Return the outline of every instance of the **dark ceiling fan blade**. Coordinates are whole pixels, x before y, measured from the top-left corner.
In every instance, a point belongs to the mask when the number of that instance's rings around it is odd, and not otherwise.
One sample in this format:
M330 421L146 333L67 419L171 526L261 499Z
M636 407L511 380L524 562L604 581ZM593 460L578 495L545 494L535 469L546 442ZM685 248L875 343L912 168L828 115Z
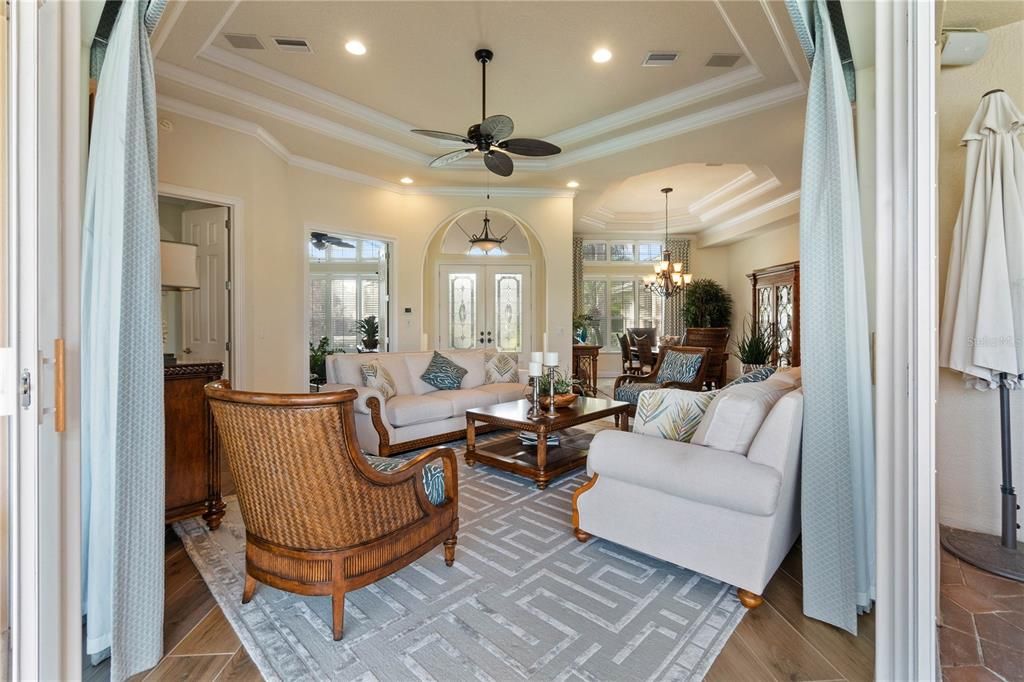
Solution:
M469 143L471 142L464 135L439 131L419 129L414 129L410 132L437 139Z
M511 118L505 115L494 115L486 118L480 125L481 134L494 140L501 140L511 135L514 129L514 124Z
M512 153L525 156L535 156L537 157L555 155L561 153L561 148L544 140L528 138L515 138L502 141L498 144L499 148Z
M435 158L429 163L429 167L436 168L446 166L459 160L465 157L475 149L463 149L448 153Z
M484 155L484 162L487 168L492 172L500 176L507 177L513 173L514 165L513 160L507 155L502 152L493 150L488 152Z
M356 248L354 245L336 236L320 232L310 232L310 242L318 249L323 249L329 245L341 248Z

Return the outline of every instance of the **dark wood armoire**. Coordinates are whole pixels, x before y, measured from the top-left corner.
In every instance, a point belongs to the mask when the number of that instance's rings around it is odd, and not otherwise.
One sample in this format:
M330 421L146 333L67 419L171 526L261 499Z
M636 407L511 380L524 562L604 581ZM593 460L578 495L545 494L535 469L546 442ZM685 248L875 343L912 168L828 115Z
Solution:
M211 530L218 528L226 511L221 492L221 476L219 448L215 440L211 414L204 390L206 384L222 377L223 364L219 362L168 365L164 369L165 447L165 521L169 523L201 514Z
M752 287L752 300L753 322L757 329L767 328L774 331L779 339L772 364L781 367L800 366L800 270L798 261L759 269L747 275Z

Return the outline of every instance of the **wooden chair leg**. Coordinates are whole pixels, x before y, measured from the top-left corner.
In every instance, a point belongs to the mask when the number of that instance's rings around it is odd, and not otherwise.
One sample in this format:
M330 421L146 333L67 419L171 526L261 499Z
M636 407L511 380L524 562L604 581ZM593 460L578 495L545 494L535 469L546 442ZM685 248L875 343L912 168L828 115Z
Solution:
M454 564L455 556L455 551L457 543L457 536L453 536L452 538L444 541L444 554L446 566L450 567Z
M345 590L335 586L335 590L332 596L332 632L334 641L338 641L342 639L343 635L344 621L345 597Z
M588 541L592 538L591 534L578 528L574 528L574 534L576 538L579 542L584 543Z
M256 588L257 582L252 576L246 574L244 587L243 591L242 602L244 604L248 603L252 598Z
M762 596L751 592L741 588L737 588L737 596L742 605L748 609L752 609L756 608L762 604L764 600Z

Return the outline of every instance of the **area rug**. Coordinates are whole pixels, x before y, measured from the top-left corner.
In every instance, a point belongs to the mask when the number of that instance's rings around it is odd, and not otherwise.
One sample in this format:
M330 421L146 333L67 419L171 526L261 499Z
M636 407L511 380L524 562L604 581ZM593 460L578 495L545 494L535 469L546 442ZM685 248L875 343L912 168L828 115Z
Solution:
M702 679L744 614L731 586L597 538L581 545L571 533L571 497L586 476L583 472L557 480L542 492L524 479L484 466L466 467L459 444L460 531L455 566L446 568L440 546L400 572L347 595L344 640L332 641L330 598L292 595L260 584L250 604L240 604L244 575L244 530L236 499L227 498L227 513L219 530L210 532L199 518L174 524L189 554L260 672L269 680L438 680L445 681Z

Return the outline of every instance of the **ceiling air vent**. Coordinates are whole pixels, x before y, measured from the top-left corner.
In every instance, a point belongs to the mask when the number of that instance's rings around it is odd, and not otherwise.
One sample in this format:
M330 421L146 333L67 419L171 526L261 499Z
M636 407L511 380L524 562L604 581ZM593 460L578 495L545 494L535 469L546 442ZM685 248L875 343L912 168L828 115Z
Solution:
M225 33L224 37L234 49L262 50L265 49L262 43L256 35L234 34Z
M648 53L642 63L643 67L654 67L667 66L672 64L678 59L678 52L670 51L655 51Z
M280 50L294 52L311 53L312 49L306 39L299 38L275 37L272 39Z
M735 54L730 54L714 53L705 64L708 67L733 67L743 55Z

